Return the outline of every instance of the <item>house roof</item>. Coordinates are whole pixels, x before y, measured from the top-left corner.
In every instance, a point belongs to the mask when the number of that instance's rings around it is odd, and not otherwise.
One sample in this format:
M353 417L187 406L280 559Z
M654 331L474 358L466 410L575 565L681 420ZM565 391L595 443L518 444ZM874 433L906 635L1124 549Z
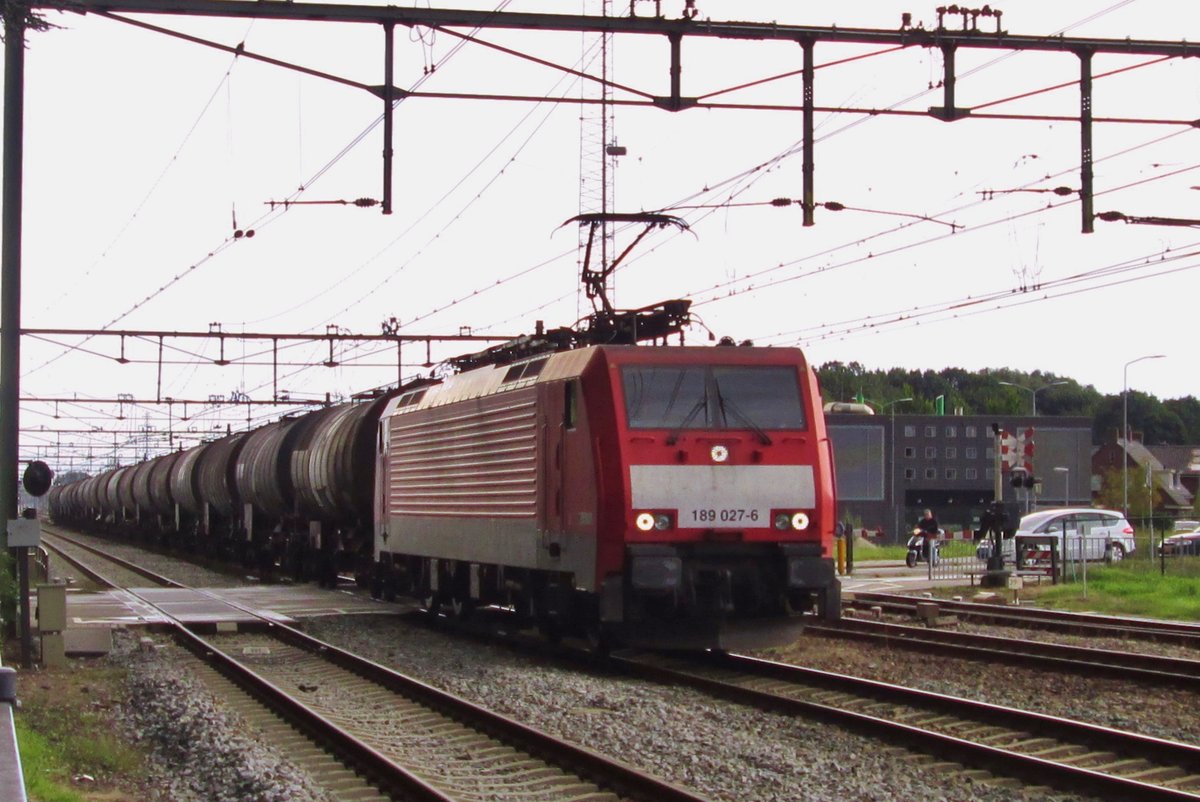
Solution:
M1159 458L1160 453L1166 459L1178 462L1178 456L1170 453L1165 449L1195 448L1188 445L1156 445L1152 448L1133 439L1125 441L1118 436L1117 445L1124 448L1131 459L1140 467L1150 469L1155 485L1170 501L1176 507L1191 507L1195 500L1187 489L1169 477L1182 473L1181 469Z
M1200 474L1200 446L1192 445L1160 445L1146 447L1164 467L1182 474Z

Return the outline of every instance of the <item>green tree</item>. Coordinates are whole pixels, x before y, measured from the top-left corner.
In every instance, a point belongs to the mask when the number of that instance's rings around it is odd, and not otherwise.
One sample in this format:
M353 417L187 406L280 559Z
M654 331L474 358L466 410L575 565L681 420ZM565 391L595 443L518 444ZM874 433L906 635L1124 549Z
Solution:
M1151 489L1146 486L1146 475L1144 469L1131 465L1128 472L1128 499L1129 507L1128 516L1131 521L1138 521L1149 517L1152 509L1151 500ZM1112 468L1101 474L1101 487L1096 499L1100 507L1121 511L1124 501L1123 481L1126 473L1119 468Z
M1200 401L1190 395L1183 398L1163 401L1163 406L1177 416L1184 429L1184 435L1183 444L1200 444Z

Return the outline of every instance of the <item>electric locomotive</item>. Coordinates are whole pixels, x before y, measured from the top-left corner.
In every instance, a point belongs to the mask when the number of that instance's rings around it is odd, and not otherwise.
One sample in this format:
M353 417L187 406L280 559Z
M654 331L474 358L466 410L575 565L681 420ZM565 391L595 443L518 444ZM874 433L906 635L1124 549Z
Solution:
M435 384L410 389L393 399L380 417L372 590L376 595L415 594L431 609L449 605L461 616L480 604L510 605L553 633L574 631L626 641L712 646L744 631L749 622L777 621L792 613L815 609L827 618L839 615L840 595L831 553L834 504L831 453L815 378L800 350L733 347L624 346L586 347L476 368Z

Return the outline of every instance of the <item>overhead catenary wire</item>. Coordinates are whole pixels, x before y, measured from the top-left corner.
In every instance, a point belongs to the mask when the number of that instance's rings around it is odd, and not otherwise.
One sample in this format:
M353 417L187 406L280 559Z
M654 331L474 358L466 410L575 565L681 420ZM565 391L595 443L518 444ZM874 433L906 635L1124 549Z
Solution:
M724 187L732 187L726 198L730 201L749 189L757 180L783 161L801 152L803 141L799 140L773 157L714 184L706 184L704 189L676 201L670 206L676 206L687 203ZM1054 32L1053 36L1061 35L1075 27L1097 19L1126 5L1133 0L1123 0L1086 18ZM980 65L961 74L958 79L967 78L1016 56L1017 52L1009 52L991 59ZM869 121L871 117L860 117L817 139L818 144ZM887 108L894 109L937 91L931 87L890 104ZM652 245L639 256L628 260L618 271L626 271L656 249ZM495 286L485 286L459 298L466 299L477 297ZM487 330L495 326L504 325L521 316L517 315L494 324L478 326L478 330ZM550 304L542 304L534 310L526 310L525 315L544 308ZM678 232L668 232L663 236L670 238L678 237ZM447 304L440 307L443 312L455 304ZM701 219L713 214L715 210L702 214ZM867 55L881 55L884 51L875 51ZM842 60L824 65L829 66L847 61ZM696 227L697 221L689 220L689 225Z
M1125 4L1119 4L1122 5L1127 5Z

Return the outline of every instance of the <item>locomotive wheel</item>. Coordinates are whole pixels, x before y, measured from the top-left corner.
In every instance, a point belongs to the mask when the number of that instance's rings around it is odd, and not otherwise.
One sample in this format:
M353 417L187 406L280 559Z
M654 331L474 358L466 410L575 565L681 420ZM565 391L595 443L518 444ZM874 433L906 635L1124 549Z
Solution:
M551 643L559 643L563 635L562 628L557 618L546 616L538 618L537 627L541 636Z
M427 590L422 597L420 602L422 610L430 616L437 616L440 612L442 605L442 600L440 595L436 592Z
M476 602L469 598L456 596L451 602L451 607L454 617L459 620L464 621L469 620L472 616L477 606Z
M613 648L614 640L612 631L599 621L594 621L587 624L585 634L588 645L588 650L596 657L605 658L609 656Z

